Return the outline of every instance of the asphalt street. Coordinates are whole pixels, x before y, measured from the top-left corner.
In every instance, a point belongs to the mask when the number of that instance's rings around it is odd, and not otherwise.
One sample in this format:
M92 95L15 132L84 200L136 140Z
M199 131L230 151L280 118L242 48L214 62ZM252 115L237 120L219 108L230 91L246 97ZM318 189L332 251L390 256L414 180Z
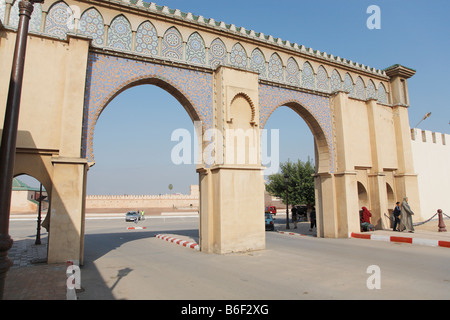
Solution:
M198 217L149 217L137 224L125 222L124 218L98 219L86 219L85 260L81 270L81 283L83 290L78 295L78 300L119 299L172 300L228 300L355 299L450 299L450 252L449 248L418 246L408 244L379 242L360 239L327 239L312 237L295 237L272 231L266 231L266 250L221 255L204 253L156 238L156 234L168 234L198 242ZM28 221L12 221L11 234L16 236L35 233L35 223ZM143 229L128 230L132 226L139 226ZM283 224L284 220L278 217L277 224Z

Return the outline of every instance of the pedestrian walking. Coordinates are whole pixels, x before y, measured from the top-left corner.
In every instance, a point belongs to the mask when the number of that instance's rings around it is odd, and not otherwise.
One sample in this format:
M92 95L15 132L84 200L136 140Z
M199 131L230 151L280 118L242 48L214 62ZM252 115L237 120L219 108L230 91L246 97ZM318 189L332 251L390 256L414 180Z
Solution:
M410 207L408 203L408 197L404 197L403 201L401 205L401 214L400 212L401 217L400 219L401 231L405 231L413 233L414 231L413 223L412 219L412 215L414 215L414 214Z
M315 208L316 207L312 206L312 209L310 213L310 226L309 231L312 231L315 226L316 228L316 213Z
M292 220L294 224L294 229L298 228L297 227L297 219L298 221L297 212L297 207L293 205L291 210L292 216Z
M401 211L400 206L400 202L396 202L396 205L393 212L394 222L393 227L393 231L400 231L400 217Z

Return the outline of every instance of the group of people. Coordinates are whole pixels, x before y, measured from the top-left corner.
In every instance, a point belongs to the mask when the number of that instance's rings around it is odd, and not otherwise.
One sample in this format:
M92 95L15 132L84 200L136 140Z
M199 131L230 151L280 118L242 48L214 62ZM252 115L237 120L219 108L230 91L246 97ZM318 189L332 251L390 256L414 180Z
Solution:
M393 226L393 231L398 231L400 232L405 231L410 232L414 232L412 217L414 214L410 207L408 203L408 197L405 197L402 202L403 203L397 202L393 212L394 221ZM375 227L371 223L370 219L372 215L366 207L362 207L362 210L360 215L361 223L361 231L374 231Z
M306 211L304 211L303 215L300 211L300 207L293 205L291 210L292 214L292 220L294 224L294 229L298 228L297 227L297 222L300 216L305 215L306 215ZM313 206L308 206L308 208L311 208L309 216L310 218L310 226L309 231L312 231L315 226L316 228L316 216L315 207Z

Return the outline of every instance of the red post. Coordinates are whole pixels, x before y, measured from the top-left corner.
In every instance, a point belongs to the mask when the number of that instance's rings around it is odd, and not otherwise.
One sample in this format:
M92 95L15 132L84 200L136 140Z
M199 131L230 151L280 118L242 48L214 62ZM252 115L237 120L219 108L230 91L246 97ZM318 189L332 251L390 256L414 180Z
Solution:
M439 216L438 231L441 232L447 232L445 224L443 218L442 214L442 210L440 209L438 209L438 218Z

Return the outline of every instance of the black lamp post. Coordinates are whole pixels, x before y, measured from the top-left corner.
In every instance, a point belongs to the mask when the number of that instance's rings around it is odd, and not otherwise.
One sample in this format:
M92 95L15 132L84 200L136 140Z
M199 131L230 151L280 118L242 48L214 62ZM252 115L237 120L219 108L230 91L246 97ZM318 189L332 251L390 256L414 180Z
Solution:
M3 299L4 287L6 276L9 269L12 264L8 256L8 251L12 247L13 241L9 234L9 220L13 174L15 158L19 113L23 76L24 64L29 22L33 9L34 3L42 3L44 0L21 0L19 3L19 19L9 87L0 151L0 254L0 299Z
M289 222L289 217L288 200L288 187L289 177L287 173L284 176L285 185L286 189L286 229L290 229Z

